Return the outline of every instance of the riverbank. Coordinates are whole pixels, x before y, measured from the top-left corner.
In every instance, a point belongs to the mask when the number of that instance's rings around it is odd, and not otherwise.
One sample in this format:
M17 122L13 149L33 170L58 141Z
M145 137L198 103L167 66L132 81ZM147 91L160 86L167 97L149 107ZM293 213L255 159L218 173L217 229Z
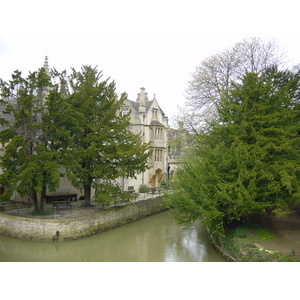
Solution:
M0 213L0 234L11 237L35 241L46 241L73 240L92 235L98 232L108 230L165 210L161 195L152 195L152 197L138 199L134 202L123 206L117 206L104 210L96 205L89 207L82 207L79 202L74 202L72 209L66 208L52 209L48 215L40 216L34 216L30 213L30 209L21 209Z
M52 241L77 239L94 234L101 231L106 231L110 229L156 213L165 210L161 195L145 195L138 196L136 201L126 206L112 207L104 212L102 207L95 205L89 208L83 207L80 201L72 203L73 209L59 209L51 210L51 204L45 208L51 211L48 215L40 216L35 216L31 214L32 209L28 208L24 208L8 210L4 213L0 213L0 233L7 236L30 240L45 241ZM300 214L295 213L287 217L280 218L273 215L266 218L261 218L255 223L237 228L229 234L229 238L221 243L215 243L215 247L230 261L300 261Z
M246 224L238 226L229 230L224 238L217 240L211 236L212 241L222 254L231 261L244 262L253 262L257 261L266 262L300 262L300 217L299 213L294 213L286 217L278 217L274 214L264 218L258 218L251 224Z

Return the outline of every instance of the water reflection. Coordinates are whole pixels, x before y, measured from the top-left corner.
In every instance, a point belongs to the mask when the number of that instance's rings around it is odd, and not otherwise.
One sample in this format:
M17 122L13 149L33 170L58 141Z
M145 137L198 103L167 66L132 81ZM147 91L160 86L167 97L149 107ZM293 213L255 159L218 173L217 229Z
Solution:
M197 233L195 228L193 228L189 230L185 230L183 233L182 239L183 251L183 257L188 256L194 261L203 261L207 253L206 252L206 248L205 246L199 238L198 233Z
M208 241L205 230L197 223L192 226L187 228L179 226L175 220L170 216L168 212L164 212L106 232L100 233L94 236L74 241L60 242L36 242L24 241L0 236L0 261L63 261L118 262L158 262L165 261L170 262L213 261L224 261L224 258L218 254Z
M216 254L214 250L209 243L206 234L198 223L189 227L178 227L176 231L171 234L168 238L166 245L165 254L165 261L175 262L178 261L187 261L187 257L189 261L206 261L208 254L207 250L211 251L210 255Z

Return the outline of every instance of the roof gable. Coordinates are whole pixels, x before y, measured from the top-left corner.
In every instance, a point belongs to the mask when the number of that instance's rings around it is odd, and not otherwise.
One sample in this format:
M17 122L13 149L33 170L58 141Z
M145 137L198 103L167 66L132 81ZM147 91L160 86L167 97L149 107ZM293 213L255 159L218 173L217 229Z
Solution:
M145 113L147 113L152 110L152 108L158 109L163 116L165 116L165 114L164 112L159 105L156 98L156 96L155 94L153 100L150 100L149 102L148 98L147 93L144 93L145 95L141 101L140 96L142 94L138 94L138 98L137 101L128 100L128 98L124 104L124 106L131 106L132 108L135 112L139 112L139 107L141 104L145 105L146 109ZM144 91L144 88L141 88L141 91Z

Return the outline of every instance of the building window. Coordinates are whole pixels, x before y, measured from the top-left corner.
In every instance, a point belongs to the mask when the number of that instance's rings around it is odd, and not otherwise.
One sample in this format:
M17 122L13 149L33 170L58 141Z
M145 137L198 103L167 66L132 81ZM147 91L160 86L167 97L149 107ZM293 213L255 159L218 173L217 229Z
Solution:
M158 141L162 141L163 139L163 129L161 128L154 128L153 127L151 136L153 136L153 139Z
M152 109L152 119L157 120L158 118L158 110L156 109Z
M163 150L161 149L155 149L154 152L154 161L157 162L162 162L163 154Z

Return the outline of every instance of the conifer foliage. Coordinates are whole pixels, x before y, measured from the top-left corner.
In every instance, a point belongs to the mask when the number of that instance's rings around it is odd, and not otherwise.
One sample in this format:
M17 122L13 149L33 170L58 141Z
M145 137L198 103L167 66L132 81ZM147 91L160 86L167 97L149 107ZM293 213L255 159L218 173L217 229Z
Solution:
M195 137L195 145L177 177L178 184L177 191L168 199L168 205L174 209L174 213L183 223L200 218L205 226L215 233L223 235L225 227L236 221L243 221L254 215L275 212L279 214L288 214L300 201L300 97L300 74L289 71L279 71L277 67L270 67L260 74L254 73L249 73L245 75L241 84L235 84L228 94L222 98L218 110L218 119L209 123L204 131Z
M10 116L9 122L6 117L0 119L2 127L0 134L0 140L4 148L4 153L0 160L1 173L0 178L0 185L5 188L5 192L0 196L0 200L11 200L14 192L18 192L23 198L28 198L33 201L35 211L43 211L47 192L54 192L59 186L61 177L67 175L73 185L84 192L86 204L90 205L92 188L96 189L96 201L108 202L124 196L116 181L120 177L134 177L136 173L144 171L147 167L147 159L149 155L149 145L143 143L140 135L133 134L130 130L130 117L122 112L122 105L126 97L124 93L119 100L115 90L115 83L108 80L102 80L102 73L89 66L83 66L80 72L74 70L67 80L65 71L60 73L55 70L49 75L44 68L30 74L27 78L23 78L20 71L13 72L12 79L8 83L1 81L1 104L5 114ZM59 81L64 84L52 84Z
M4 118L0 121L7 127L0 132L0 138L5 150L0 164L2 171L0 178L1 186L5 187L5 192L0 196L4 200L10 200L16 190L20 195L33 201L35 211L43 211L46 193L46 190L53 191L59 186L59 165L58 152L51 146L59 141L53 135L49 136L45 130L48 126L43 119L48 112L44 101L48 94L50 87L54 88L50 82L50 78L43 68L36 72L30 73L27 78L23 78L21 72L15 71L12 76L12 80L9 83L1 82L1 92L2 104L6 108L5 113L11 116L11 122L5 122Z
M102 72L98 72L97 68L93 68L89 66L83 66L79 72L74 69L69 79L70 87L71 88L69 102L72 106L78 117L78 122L72 133L73 139L73 143L70 154L74 159L67 165L68 175L74 185L83 190L87 206L90 204L92 186L96 191L96 200L103 202L109 202L121 195L125 197L117 184L116 179L122 176L127 177L134 177L136 173L145 171L146 167L146 162L149 155L149 145L143 143L140 135L135 135L130 130L130 120L128 115L124 115L122 111L122 105L127 96L124 93L119 100L115 90L115 82L102 79Z

